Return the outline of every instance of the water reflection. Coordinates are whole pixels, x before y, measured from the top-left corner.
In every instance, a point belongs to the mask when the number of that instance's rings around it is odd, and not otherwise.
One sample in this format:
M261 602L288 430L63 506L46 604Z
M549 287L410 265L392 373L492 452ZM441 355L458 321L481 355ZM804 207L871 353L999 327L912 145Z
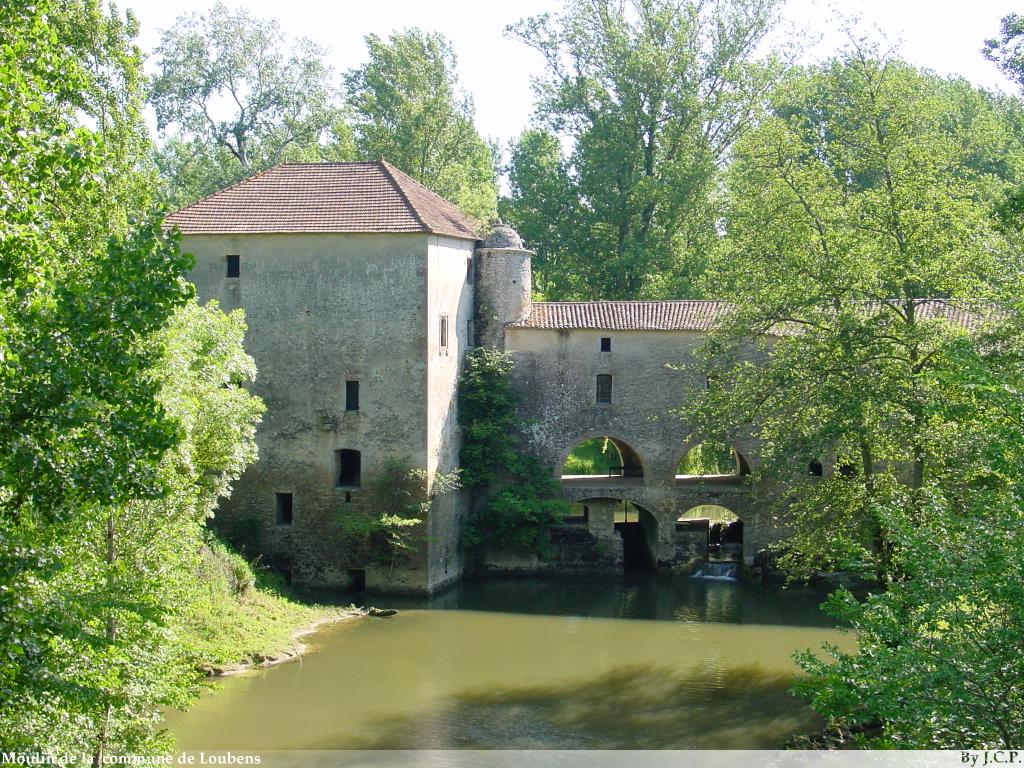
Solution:
M728 748L765 749L780 747L780 734L819 731L823 723L811 710L796 706L788 691L791 675L765 672L757 666L730 668L718 666L682 673L672 667L624 666L616 668L593 680L568 684L520 688L502 687L448 699L431 710L416 716L378 720L370 724L371 736L354 742L357 749L672 749Z
M622 618L631 619L823 627L835 626L835 621L822 614L818 607L825 595L808 590L785 590L778 587L708 581L684 577L663 578L651 574L617 578L520 578L465 581L445 593L427 598L401 597L355 594L334 596L338 601L397 608L480 610L541 615Z

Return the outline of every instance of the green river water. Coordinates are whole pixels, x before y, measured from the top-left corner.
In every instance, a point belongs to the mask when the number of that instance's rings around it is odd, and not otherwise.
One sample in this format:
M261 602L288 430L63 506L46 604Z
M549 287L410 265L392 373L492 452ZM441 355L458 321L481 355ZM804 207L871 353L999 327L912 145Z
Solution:
M186 713L170 712L165 720L180 749L607 749L778 748L792 735L821 728L816 715L787 690L795 670L791 653L830 641L849 648L853 639L833 627L817 608L822 596L726 582L652 578L635 581L504 580L463 584L436 599L371 599L374 605L401 609L396 617L360 619L326 628L310 638L311 652L301 660L225 679Z

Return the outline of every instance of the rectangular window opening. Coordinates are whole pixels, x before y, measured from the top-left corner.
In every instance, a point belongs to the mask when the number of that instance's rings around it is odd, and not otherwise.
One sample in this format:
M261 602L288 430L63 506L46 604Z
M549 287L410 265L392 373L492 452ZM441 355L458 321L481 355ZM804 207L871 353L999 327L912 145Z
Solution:
M240 277L240 255L226 255L226 278L236 278Z
M280 493L275 493L275 520L277 525L292 525L293 519L293 493Z
M605 352L611 352L611 337L601 337L600 344L600 351Z
M445 314L440 316L440 349L442 354L447 354L448 348L448 315Z
M336 486L341 487L356 487L360 486L361 464L361 455L360 451L348 449L335 450Z
M608 374L599 374L596 378L596 402L600 404L610 404L612 401L612 376Z
M353 411L359 411L359 394L360 384L358 380L346 380L345 399L345 410L350 412Z

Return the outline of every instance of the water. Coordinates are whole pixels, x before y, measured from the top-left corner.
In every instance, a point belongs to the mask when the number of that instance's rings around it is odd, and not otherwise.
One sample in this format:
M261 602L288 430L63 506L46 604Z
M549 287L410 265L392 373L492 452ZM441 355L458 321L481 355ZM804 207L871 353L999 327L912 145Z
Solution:
M717 562L707 562L692 576L696 578L714 580L733 581L737 581L737 564L733 563Z
M777 748L793 734L813 731L822 725L806 705L786 691L795 671L791 652L831 641L848 648L851 640L831 626L815 608L821 597L787 593L740 584L689 579L651 579L636 582L532 579L468 583L434 600L373 599L376 606L401 608L398 617L358 620L324 629L312 638L313 652L300 661L228 678L186 713L170 712L166 722L181 749L434 749L451 748L558 749Z

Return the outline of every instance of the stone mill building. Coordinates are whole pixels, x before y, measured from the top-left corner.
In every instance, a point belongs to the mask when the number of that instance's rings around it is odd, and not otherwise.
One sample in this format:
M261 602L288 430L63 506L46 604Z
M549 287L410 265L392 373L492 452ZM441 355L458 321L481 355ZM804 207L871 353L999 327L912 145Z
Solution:
M364 580L368 588L431 592L457 580L465 570L458 537L468 501L460 491L438 496L426 517L424 545L400 568L373 566L347 549L339 520L362 509L365 477L397 459L432 476L458 469L460 445L457 387L463 356L472 345L491 345L513 353L527 446L561 476L566 457L581 441L603 436L614 446L621 464L608 476L562 477L563 493L585 511L552 533L558 555L551 563L497 554L494 567L581 570L620 567L627 542L613 515L628 502L639 512L638 533L653 568L663 569L701 552L708 536L678 520L687 509L703 503L724 505L745 521L743 552L748 562L775 530L747 506L748 488L738 479L754 462L753 446L737 441L735 475L712 478L679 477L676 466L688 449L688 428L669 412L680 405L687 390L706 383L670 364L683 363L722 309L716 302L532 302L530 252L511 228L498 224L485 233L462 212L385 161L374 163L281 164L172 214L166 222L181 229L183 248L196 256L191 277L201 302L216 299L225 311L244 307L248 324L246 346L260 370L254 389L268 407L258 433L260 459L246 471L218 512L217 523L232 538L244 538L269 561L290 570L294 583L337 587Z

